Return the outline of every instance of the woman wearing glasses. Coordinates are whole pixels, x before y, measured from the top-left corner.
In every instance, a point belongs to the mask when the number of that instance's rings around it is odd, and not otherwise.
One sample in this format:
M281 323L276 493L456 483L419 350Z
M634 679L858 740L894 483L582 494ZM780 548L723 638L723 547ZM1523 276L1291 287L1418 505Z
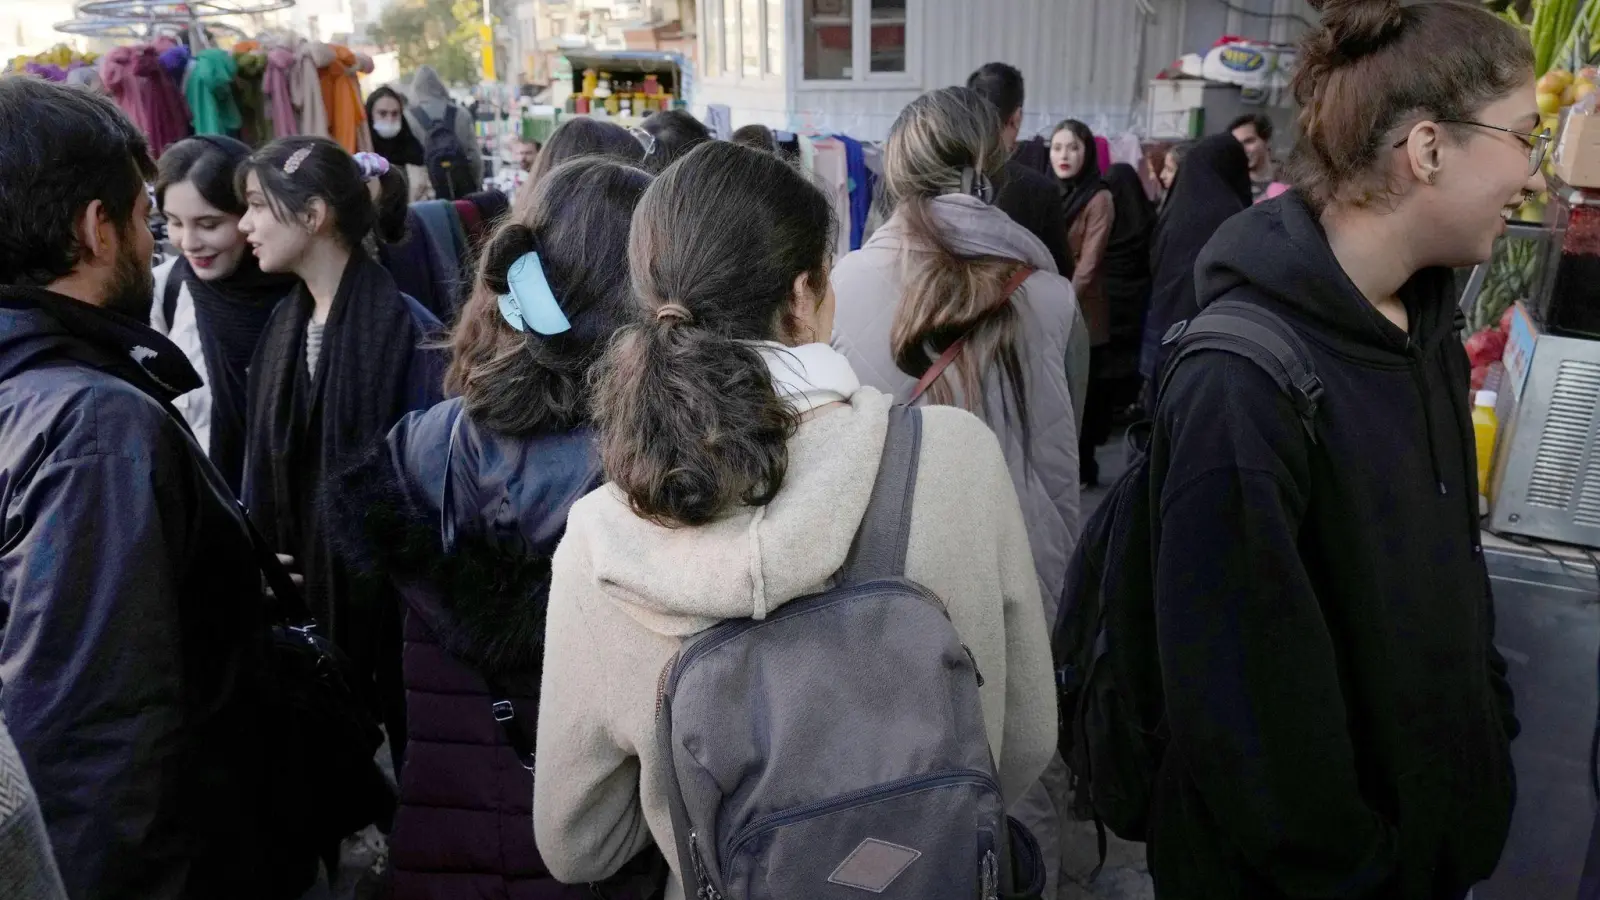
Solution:
M1159 524L1155 557L1156 631L1170 744L1162 759L1152 811L1149 859L1159 898L1381 897L1402 900L1460 900L1495 870L1508 830L1516 792L1508 741L1518 732L1503 660L1494 648L1492 608L1480 539L1468 399L1469 368L1458 336L1451 268L1484 261L1525 193L1543 188L1531 48L1524 34L1477 6L1444 0L1313 0L1323 20L1304 42L1293 88L1303 111L1288 195L1230 218L1203 252L1196 268L1200 306L1236 300L1276 315L1298 341L1321 383L1310 432L1287 394L1256 363L1220 351L1182 355L1173 363L1155 418L1151 478Z

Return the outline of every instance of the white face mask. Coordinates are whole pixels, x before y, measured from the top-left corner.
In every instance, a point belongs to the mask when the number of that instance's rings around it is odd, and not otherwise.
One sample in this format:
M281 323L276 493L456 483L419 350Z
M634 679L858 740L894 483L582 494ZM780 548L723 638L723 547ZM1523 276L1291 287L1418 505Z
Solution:
M397 121L377 121L373 123L373 131L380 137L386 139L391 139L397 137L402 128L402 124Z

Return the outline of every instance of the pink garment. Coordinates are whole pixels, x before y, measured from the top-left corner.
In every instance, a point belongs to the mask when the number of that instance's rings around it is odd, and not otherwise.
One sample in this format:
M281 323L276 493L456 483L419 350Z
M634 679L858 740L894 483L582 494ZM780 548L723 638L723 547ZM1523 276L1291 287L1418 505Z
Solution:
M142 133L149 134L150 128L143 96L143 86L136 72L139 50L133 46L122 46L111 50L102 58L100 68L102 80L115 102Z
M1096 135L1094 139L1100 170L1102 173L1110 171L1113 161L1108 140L1104 137Z
M813 139L814 154L812 168L833 205L836 231L843 239L836 241L837 247L836 259L841 259L850 252L849 239L851 223L848 164L845 146L842 142L830 137Z
M1275 181L1270 183L1266 190L1261 197L1257 199L1256 203L1258 203L1275 198L1285 193L1292 188L1290 185Z
M153 157L159 157L167 147L188 136L190 132L188 107L178 88L162 66L159 51L153 46L147 45L140 48L136 69L137 76L142 85L142 99L146 107L149 129L146 133L150 143L150 152Z
M189 135L189 118L186 103L160 64L159 51L155 46L146 44L113 49L102 60L101 77L116 102L134 124L146 135L152 156L159 157L166 147Z
M263 83L263 89L268 101L268 115L272 123L272 137L281 138L298 134L298 123L291 86L291 75L296 59L294 51L283 47L272 47L267 53L267 63Z

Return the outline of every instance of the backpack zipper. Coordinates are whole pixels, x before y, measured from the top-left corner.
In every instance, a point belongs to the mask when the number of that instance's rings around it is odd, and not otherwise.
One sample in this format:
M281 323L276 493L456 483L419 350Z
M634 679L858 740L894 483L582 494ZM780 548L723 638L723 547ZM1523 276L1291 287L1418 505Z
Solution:
M1000 787L992 776L977 770L958 770L947 772L912 776L884 784L876 785L756 818L737 831L728 843L728 851L721 863L722 880L726 885L731 875L729 867L744 845L768 831L813 817L825 812L831 813L865 805L892 794L916 792L965 783L979 784L1000 797Z
M696 895L698 900L723 900L722 896L711 882L699 849L699 837L697 832L691 831L689 838L690 855L697 887Z

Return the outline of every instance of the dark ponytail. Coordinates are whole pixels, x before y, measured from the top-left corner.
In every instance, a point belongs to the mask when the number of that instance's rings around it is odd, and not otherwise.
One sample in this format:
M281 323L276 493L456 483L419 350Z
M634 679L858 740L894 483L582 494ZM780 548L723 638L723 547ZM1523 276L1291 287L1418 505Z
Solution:
M693 150L647 189L632 222L629 258L642 319L618 333L596 380L594 403L605 473L627 496L635 514L665 526L704 525L740 505L765 505L779 492L787 471L787 442L798 425L797 416L777 394L764 360L752 342L797 336L791 301L796 278L803 275L818 293L825 291L833 228L832 210L825 196L793 168L772 155L723 142L711 142Z
M402 165L391 165L389 169L377 178L380 186L377 201L377 235L384 242L391 245L403 242L407 234L407 216L409 209L410 183Z

